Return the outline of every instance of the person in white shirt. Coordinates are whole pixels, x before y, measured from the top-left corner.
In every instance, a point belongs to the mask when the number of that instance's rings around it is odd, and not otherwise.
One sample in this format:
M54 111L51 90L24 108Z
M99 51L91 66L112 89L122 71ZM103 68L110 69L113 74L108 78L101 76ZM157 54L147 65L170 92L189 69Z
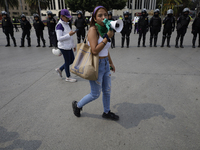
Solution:
M71 82L75 82L78 80L71 78L70 74L69 65L73 63L74 59L74 55L73 50L76 51L76 49L73 38L71 37L77 32L72 31L69 25L69 22L72 17L67 9L62 9L60 15L61 13L61 18L57 24L56 27L56 32L58 43L58 47L62 53L64 58L65 62L60 68L55 69L57 73L58 73L61 78L62 76L62 72L65 68L66 76L66 80L64 81Z
M134 35L137 29L137 35L138 33L138 29L137 25L138 27L138 22L139 18L137 14L136 13L136 17L135 15L133 22L134 26Z

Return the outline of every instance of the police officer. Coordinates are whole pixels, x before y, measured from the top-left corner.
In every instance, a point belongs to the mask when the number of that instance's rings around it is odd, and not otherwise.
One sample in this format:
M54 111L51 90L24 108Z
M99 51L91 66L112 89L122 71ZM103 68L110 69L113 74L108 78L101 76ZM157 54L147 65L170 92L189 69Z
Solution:
M27 20L25 15L23 13L21 16L21 21L20 25L21 23L21 28L23 32L22 33L21 42L21 46L19 47L24 47L24 43L25 35L28 43L28 47L32 46L31 45L30 31L32 27L29 21Z
M147 47L145 45L146 35L147 31L148 33L149 24L148 19L147 15L148 16L146 9L144 9L141 11L141 15L138 22L139 37L138 40L138 47L140 47L140 42L143 35L143 47Z
M114 34L112 38L111 39L111 48L115 48L115 32L114 30ZM114 21L114 20L112 16L112 11L108 11L108 20L110 21Z
M163 34L161 47L164 47L165 40L167 37L167 47L171 48L170 47L170 41L171 35L174 30L175 26L175 19L173 15L173 10L171 9L170 8L167 12L167 16L164 18L163 23L164 25Z
M7 43L6 47L10 46L10 40L9 33L13 41L15 48L17 46L16 43L15 37L14 36L13 25L10 18L7 13L8 12L2 11L2 18L3 16L2 23L2 29L5 35L6 35Z
M193 40L192 41L193 46L191 47L195 48L195 44L197 36L198 33L199 35L199 43L198 47L200 47L200 12L199 12L197 17L195 19L192 25Z
M189 8L184 8L183 10L183 14L178 18L177 23L177 28L176 26L177 30L176 44L175 47L178 48L179 48L178 43L180 37L180 47L183 48L184 48L183 45L183 41L186 31L187 33L187 28L189 24L190 20L189 13Z
M126 11L122 14L124 15L123 22L123 26L124 24L122 31L121 30L122 37L121 48L125 47L124 46L125 37L126 35L126 40L127 48L129 48L130 36L130 34L132 30L132 22L130 18L129 17L129 13L130 12Z
M43 47L45 47L45 40L43 36L44 25L42 21L41 22L40 18L38 14L34 14L34 21L33 26L34 26L37 38L37 43L39 44L35 47L40 47L40 36L41 38L41 39L43 43Z
M51 46L57 47L57 39L55 29L56 24L57 24L55 19L53 17L53 13L51 11L47 11L48 18L47 23L49 38L50 42L50 46L48 47L53 47Z
M75 21L75 25L78 30L76 33L77 35L77 40L79 44L81 41L81 35L82 37L83 42L85 38L85 28L87 25L87 23L84 17L83 18L83 14L82 11L78 11L77 14L78 17Z
M150 47L152 47L152 42L154 37L154 47L157 47L157 42L158 34L161 30L162 23L161 22L161 18L159 17L159 13L160 13L159 9L155 9L157 10L154 10L154 15L150 20Z

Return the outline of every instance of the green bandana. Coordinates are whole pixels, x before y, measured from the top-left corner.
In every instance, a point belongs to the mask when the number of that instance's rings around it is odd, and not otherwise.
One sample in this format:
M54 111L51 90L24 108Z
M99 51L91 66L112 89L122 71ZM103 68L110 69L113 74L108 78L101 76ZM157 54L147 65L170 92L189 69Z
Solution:
M108 29L104 26L102 26L96 23L95 24L96 28L97 27L99 34L100 32L101 37L103 37L106 33L107 35Z

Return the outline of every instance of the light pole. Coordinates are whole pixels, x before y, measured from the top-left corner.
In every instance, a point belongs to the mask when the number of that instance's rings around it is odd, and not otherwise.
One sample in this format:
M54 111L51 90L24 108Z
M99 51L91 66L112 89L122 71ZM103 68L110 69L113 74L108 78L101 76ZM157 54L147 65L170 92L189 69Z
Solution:
M22 1L20 0L21 8L21 14L23 14Z
M41 11L40 4L40 0L38 0L38 5L40 18L41 20Z

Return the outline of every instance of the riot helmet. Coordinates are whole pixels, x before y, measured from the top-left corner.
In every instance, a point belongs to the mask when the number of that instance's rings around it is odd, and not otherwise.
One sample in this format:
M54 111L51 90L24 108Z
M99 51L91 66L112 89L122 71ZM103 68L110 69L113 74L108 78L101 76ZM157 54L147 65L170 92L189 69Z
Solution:
M184 16L188 16L190 10L188 9L190 8L184 8L183 10L183 14Z
M154 12L154 16L158 16L160 12L160 10L159 9L155 9Z
M167 15L173 14L173 10L172 9L168 9L170 10L167 10Z
M141 15L143 16L147 15L147 12L145 8L143 10L142 8Z

